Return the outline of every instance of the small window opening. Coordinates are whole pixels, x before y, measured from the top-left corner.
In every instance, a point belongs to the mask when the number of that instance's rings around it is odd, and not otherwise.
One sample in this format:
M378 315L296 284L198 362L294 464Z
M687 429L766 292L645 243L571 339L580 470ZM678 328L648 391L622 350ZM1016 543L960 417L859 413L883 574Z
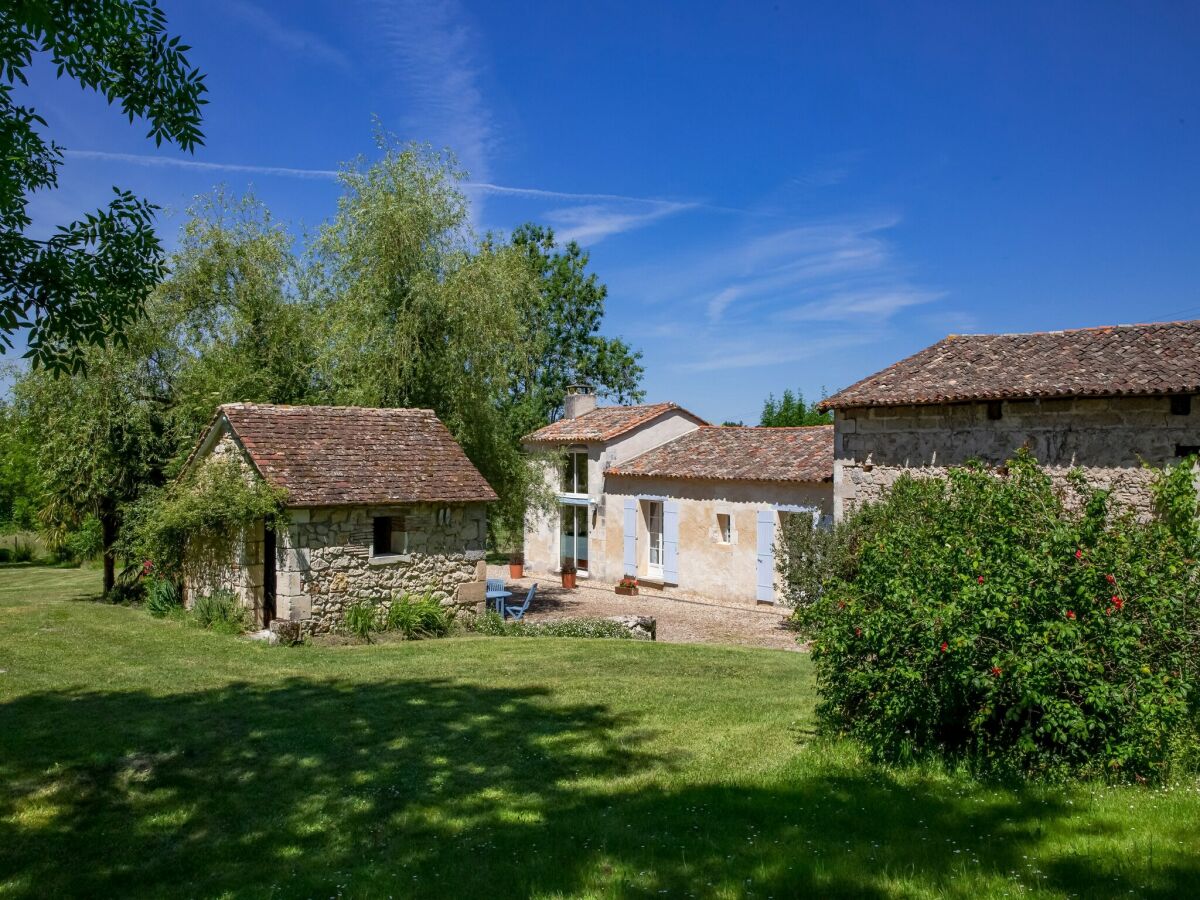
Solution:
M718 513L717 516L717 523L720 543L728 544L732 542L731 515Z
M1170 413L1173 415L1186 416L1191 414L1191 395L1176 395L1170 397Z
M994 421L1002 418L1003 411L1001 401L988 401L987 406L987 418Z
M377 556L392 554L392 517L374 517L373 555Z
M447 506L439 508L437 512L437 521L439 525L446 526L451 525L451 508Z
M1200 445L1180 444L1175 444L1175 458L1185 458L1191 456L1200 456Z

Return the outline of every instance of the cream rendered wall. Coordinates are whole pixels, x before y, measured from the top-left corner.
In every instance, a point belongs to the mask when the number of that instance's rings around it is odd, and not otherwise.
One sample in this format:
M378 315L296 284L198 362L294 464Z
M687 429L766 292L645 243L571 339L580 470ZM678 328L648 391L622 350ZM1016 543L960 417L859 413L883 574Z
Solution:
M717 599L753 603L756 599L757 571L757 521L759 511L779 506L817 507L825 517L832 513L832 483L741 482L692 479L638 478L610 476L605 497L607 530L606 541L605 580L616 581L623 575L623 512L626 497L665 497L679 502L678 569L678 588ZM638 502L637 562L639 578L646 575L648 541L644 502ZM717 514L731 515L732 534L730 544L721 542L717 524Z
M589 508L589 570L585 577L610 578L609 550L606 525L607 511L602 499L605 488L605 470L696 429L700 424L693 416L681 410L673 410L609 442L593 442L558 448L564 450L586 450L589 459L588 470ZM547 512L531 511L527 517L524 540L525 566L528 572L535 574L556 574L560 568L559 512L557 508ZM560 492L561 475L557 465L548 463L543 466L543 477L547 486L555 495ZM615 579L619 579L622 550L618 541ZM540 448L535 445L526 445L526 452L537 452Z

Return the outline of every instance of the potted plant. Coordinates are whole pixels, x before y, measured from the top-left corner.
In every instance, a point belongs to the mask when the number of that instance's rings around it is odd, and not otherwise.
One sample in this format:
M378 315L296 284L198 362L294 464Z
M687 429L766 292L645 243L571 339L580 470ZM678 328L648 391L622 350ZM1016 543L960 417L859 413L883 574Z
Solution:
M524 556L522 551L513 551L509 556L509 560L510 578L517 580L523 577Z
M618 595L629 596L637 596L639 592L638 589L638 583L636 577L630 576L624 576L616 586L615 591Z
M573 565L567 564L563 564L561 568L561 578L563 587L569 589L575 589L577 580L577 568Z

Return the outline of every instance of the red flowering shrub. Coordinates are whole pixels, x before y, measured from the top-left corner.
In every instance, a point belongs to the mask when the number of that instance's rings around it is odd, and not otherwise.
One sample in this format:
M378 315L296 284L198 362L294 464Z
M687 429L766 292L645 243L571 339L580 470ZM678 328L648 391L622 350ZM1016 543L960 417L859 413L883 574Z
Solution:
M1160 473L1155 488L1158 515L1140 523L1131 512L1112 508L1107 493L1089 489L1078 475L1071 480L1079 502L1065 505L1033 458L1022 453L998 473L977 466L953 470L947 479L902 478L882 501L865 507L836 531L838 565L792 591L797 625L812 641L821 694L820 715L827 728L856 736L880 759L899 760L936 755L964 761L984 774L1164 780L1175 770L1195 769L1200 753L1200 536L1190 461Z

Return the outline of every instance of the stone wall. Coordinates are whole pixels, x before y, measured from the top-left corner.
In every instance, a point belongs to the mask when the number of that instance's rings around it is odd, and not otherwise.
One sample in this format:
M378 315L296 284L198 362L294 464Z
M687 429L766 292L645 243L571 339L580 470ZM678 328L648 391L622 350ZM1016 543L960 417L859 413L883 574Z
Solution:
M191 608L197 598L221 591L232 592L253 613L255 625L262 624L262 592L264 568L264 527L261 521L237 533L209 539L191 538L185 548L185 573L183 595L185 606ZM217 439L201 466L233 456L242 462L247 479L258 478L232 434L225 430Z
M264 557L264 527L261 521L237 533L212 540L194 540L188 544L184 596L185 607L191 608L197 598L221 591L231 592L251 611L255 625L262 625L262 614Z
M443 604L482 609L486 575L484 552L487 529L485 504L441 506L432 505L295 509L290 511L291 525L277 540L277 617L294 621L306 621L309 633L321 633L338 629L347 606L365 598L388 609L393 598L407 593L419 596L431 591ZM404 517L408 545L395 547L400 551L383 557L373 554L373 519L377 516Z
M858 504L875 500L905 471L920 475L943 475L948 467L964 464L974 458L998 465L1024 446L1060 481L1074 467L1082 468L1091 484L1112 489L1116 500L1145 512L1149 507L1148 484L1152 475L1142 465L1162 466L1200 444L1200 403L1188 415L1172 415L1170 398L1156 398L1069 399L1005 401L1000 404L1000 419L989 419L987 403L886 407L837 411L835 419L834 515L840 519Z

